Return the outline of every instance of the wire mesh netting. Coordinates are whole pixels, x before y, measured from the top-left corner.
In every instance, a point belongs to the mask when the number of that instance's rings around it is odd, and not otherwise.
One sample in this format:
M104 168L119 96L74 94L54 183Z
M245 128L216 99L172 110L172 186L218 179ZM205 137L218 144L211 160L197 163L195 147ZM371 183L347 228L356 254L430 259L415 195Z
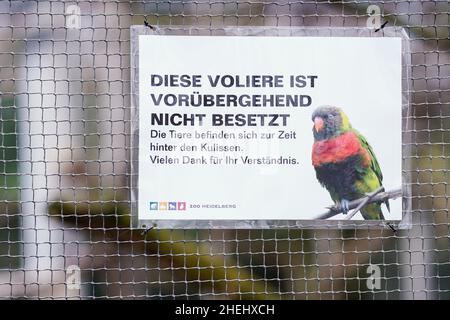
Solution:
M447 1L233 1L229 0L163 1L0 1L0 151L0 298L66 298L247 299L450 299L450 224L449 217L450 97L450 72L449 7ZM130 26L134 24L204 26L212 29L228 26L280 26L365 27L368 19L367 8L376 4L382 15L382 22L405 28L411 40L411 118L410 166L403 168L412 178L413 227L409 230L372 229L344 230L335 229L221 230L152 230L146 234L129 229Z

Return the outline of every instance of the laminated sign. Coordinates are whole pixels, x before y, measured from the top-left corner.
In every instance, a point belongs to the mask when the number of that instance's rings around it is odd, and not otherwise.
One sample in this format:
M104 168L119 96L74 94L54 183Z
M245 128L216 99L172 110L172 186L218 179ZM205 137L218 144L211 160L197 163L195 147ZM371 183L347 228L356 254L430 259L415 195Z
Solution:
M367 35L315 36L303 31L301 35L247 32L237 31L220 35L191 35L137 26L132 32L133 98L133 203L137 221L172 227L231 226L280 226L280 222L311 221L343 220L382 224L389 220L402 220L404 209L404 191L402 175L402 114L405 89L402 84L404 39L399 32L383 36L367 31Z

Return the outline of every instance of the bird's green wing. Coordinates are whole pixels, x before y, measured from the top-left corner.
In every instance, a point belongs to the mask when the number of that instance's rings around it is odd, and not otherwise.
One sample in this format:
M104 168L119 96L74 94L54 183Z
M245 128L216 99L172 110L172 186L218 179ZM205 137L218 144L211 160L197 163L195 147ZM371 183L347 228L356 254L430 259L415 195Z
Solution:
M356 132L357 135L362 147L366 149L369 154L371 158L371 169L375 175L378 180L380 186L382 186L382 182L383 178L382 172L374 152L372 148L365 138L358 132ZM384 219L380 204L371 204L370 206L366 206L361 212L362 212L365 219ZM390 210L389 199L384 202L389 212Z
M372 148L363 135L356 131L356 135L357 135L363 148L365 148L368 152L371 158L371 168L377 177L379 181L380 185L382 184L383 176L378 162Z

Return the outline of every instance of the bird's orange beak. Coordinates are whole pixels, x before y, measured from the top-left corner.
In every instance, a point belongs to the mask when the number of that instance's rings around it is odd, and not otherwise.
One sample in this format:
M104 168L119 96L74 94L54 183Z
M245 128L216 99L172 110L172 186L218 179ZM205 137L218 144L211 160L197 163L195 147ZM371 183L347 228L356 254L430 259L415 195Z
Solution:
M316 132L318 132L323 128L324 124L324 122L322 118L318 117L314 118L314 127Z

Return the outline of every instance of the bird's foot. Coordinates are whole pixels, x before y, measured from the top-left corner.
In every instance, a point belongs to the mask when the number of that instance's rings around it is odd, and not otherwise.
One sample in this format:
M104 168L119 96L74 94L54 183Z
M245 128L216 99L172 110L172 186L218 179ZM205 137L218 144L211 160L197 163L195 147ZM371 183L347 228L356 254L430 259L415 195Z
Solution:
M345 216L347 214L350 209L349 208L349 203L351 203L347 200L346 199L342 199L339 203L342 210L342 212Z

